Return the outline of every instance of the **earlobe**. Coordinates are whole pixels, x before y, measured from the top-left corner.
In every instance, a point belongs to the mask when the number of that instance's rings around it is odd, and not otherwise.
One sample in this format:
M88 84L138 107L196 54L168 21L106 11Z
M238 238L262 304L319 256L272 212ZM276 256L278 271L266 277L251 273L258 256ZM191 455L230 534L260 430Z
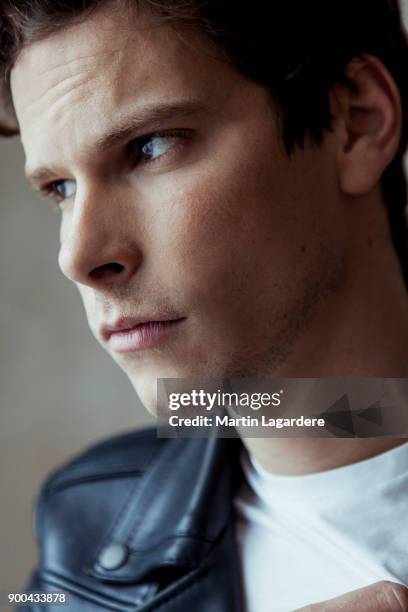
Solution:
M394 80L381 61L371 55L353 60L347 68L345 73L350 86L339 85L335 87L332 98L335 120L335 131L337 139L337 163L340 189L346 194L355 196L367 194L379 183L382 175L397 153L401 137L402 113L400 94Z

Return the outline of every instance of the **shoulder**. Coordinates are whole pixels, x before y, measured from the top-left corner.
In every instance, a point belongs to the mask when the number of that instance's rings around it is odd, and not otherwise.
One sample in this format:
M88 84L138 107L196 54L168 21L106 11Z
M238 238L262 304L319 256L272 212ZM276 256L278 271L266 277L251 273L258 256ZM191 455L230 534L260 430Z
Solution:
M94 557L108 530L115 527L131 499L138 495L139 488L156 464L160 462L163 451L175 441L157 437L157 430L153 428L132 431L106 439L87 448L51 472L40 488L35 503L35 513L34 528L40 554L40 573L47 572L74 580L83 573L81 568L92 566Z
M122 609L131 609L135 598L151 598L159 587L164 588L170 577L188 573L192 580L230 523L233 493L235 489L235 451L239 451L240 441L216 438L158 438L156 428L127 433L107 439L87 449L50 474L41 488L36 507L36 528L40 559L30 583L32 590L43 591L56 587L69 593L78 609L83 602L103 604L101 609Z
M40 555L39 564L33 579L38 591L53 583L71 592L75 585L80 585L84 597L91 599L96 593L107 600L118 597L118 589L113 585L137 584L139 589L146 589L145 579L169 565L186 568L199 566L228 523L235 484L234 456L240 445L239 441L214 438L158 438L156 428L127 433L107 439L87 449L50 474L41 488L36 505L36 532ZM112 551L123 556L113 566L111 557Z
M60 542L73 542L73 537L82 539L85 532L87 538L99 539L108 521L114 520L115 512L125 503L130 490L135 490L144 475L160 456L166 445L173 440L157 438L157 429L152 428L127 432L101 441L87 448L52 471L45 480L39 490L35 503L35 534L47 558L47 549L54 554L58 549L64 557L75 555L75 551L68 551ZM60 545L55 547L57 537Z

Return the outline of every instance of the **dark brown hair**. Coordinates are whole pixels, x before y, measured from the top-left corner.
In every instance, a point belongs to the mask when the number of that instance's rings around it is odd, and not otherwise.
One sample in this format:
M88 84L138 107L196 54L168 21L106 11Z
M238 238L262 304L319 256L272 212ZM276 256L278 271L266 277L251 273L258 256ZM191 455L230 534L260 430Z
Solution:
M408 287L408 251L406 205L407 189L403 158L407 144L408 130L408 46L397 0L249 0L127 0L128 5L146 7L170 23L188 25L199 29L217 47L236 69L248 78L264 85L270 91L281 122L283 141L289 155L295 146L303 147L306 137L319 144L331 124L329 92L336 83L348 84L344 75L346 66L353 58L369 54L378 57L385 65L397 84L402 99L403 125L399 150L395 158L385 171L381 182L384 202L387 207L393 242L400 261L405 281ZM0 9L0 77L2 84L4 104L12 111L9 83L9 73L21 50L26 46L77 20L85 18L105 0L3 0ZM0 131L5 136L15 134L18 130L4 125Z

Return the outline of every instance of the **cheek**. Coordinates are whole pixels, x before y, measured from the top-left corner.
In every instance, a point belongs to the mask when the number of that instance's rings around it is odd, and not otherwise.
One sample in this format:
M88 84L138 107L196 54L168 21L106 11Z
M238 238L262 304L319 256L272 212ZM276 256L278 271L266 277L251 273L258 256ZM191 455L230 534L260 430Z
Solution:
M171 263L170 272L176 282L200 300L211 292L214 299L214 291L218 290L217 286L230 272L237 246L241 243L241 249L245 248L242 235L242 223L237 210L233 208L225 189L210 188L207 182L197 181L195 185L176 194L177 209L172 218L172 231L167 242L162 242L161 257Z
M219 293L227 301L227 292L251 291L253 280L263 267L280 252L282 257L282 248L276 230L278 225L280 234L288 234L285 225L292 223L291 215L282 195L286 190L284 174L279 164L266 163L261 155L250 163L248 157L230 159L228 163L197 171L188 179L166 189L167 207L170 211L167 227L156 233L162 260L166 260L174 279L179 279L199 300L208 299L209 292L214 300Z
M177 287L181 303L188 304L204 323L207 330L212 329L212 337L229 335L231 342L236 342L251 321L251 334L260 337L268 325L273 326L277 320L284 321L288 311L299 308L308 285L318 286L322 265L322 244L333 239L327 232L327 222L333 223L332 215L326 208L327 193L322 178L322 168L315 159L290 162L272 150L269 142L269 148L265 147L257 153L245 155L243 148L234 149L243 152L241 156L224 156L225 164L209 165L166 189L166 201L172 212L167 228L163 225L157 237L158 268L168 270L166 281L169 289ZM259 330L253 326L259 320Z

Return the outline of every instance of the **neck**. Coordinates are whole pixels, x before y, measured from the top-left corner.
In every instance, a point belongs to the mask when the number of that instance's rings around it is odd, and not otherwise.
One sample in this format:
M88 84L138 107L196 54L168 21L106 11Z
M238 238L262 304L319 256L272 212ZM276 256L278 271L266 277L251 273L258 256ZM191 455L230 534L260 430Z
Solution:
M408 378L408 293L404 285L398 261L389 243L389 237L379 238L377 245L371 238L355 252L345 283L341 290L323 305L287 362L277 371L266 373L266 378ZM331 469L366 459L407 442L408 437L346 438L272 438L243 438L243 442L263 467L272 473L290 475L299 475Z

